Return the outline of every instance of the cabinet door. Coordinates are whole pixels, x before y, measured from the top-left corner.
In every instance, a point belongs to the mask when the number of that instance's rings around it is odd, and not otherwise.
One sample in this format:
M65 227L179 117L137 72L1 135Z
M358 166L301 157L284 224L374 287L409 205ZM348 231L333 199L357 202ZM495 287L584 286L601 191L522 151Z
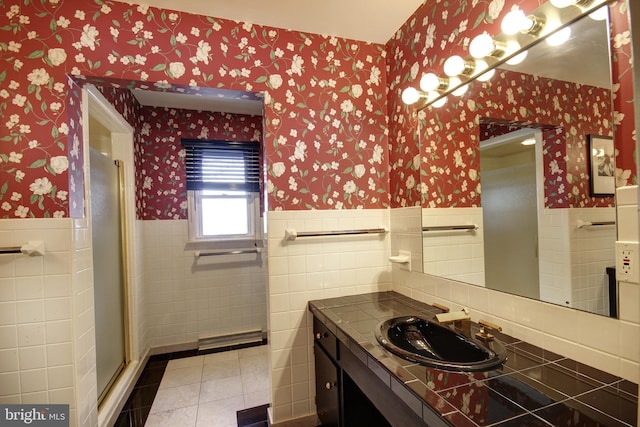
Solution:
M331 426L338 427L340 424L339 401L339 381L338 368L319 345L314 344L316 380L316 404L318 417L324 426Z

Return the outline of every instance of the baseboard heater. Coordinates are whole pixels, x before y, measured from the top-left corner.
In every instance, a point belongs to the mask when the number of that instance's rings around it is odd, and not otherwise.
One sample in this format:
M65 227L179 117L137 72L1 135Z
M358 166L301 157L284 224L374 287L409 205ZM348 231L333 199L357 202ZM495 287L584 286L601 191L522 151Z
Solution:
M262 342L266 337L266 333L261 330L252 330L250 331L245 331L222 335L200 338L198 341L198 349L203 350L212 349L231 346L244 344L257 343Z

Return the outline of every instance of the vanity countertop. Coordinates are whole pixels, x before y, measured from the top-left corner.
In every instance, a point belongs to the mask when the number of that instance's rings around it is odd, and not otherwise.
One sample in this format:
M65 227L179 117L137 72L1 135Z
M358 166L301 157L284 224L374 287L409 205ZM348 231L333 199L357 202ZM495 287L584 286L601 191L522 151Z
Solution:
M310 301L309 308L316 318L327 326L337 337L347 347L417 414L427 422L436 414L453 426L471 427L484 426L514 427L531 426L636 426L638 385L631 382L500 333L493 333L507 348L509 358L500 369L484 372L454 372L419 365L396 356L384 349L375 339L374 330L379 322L397 316L414 315L431 318L439 309L394 292L374 293Z

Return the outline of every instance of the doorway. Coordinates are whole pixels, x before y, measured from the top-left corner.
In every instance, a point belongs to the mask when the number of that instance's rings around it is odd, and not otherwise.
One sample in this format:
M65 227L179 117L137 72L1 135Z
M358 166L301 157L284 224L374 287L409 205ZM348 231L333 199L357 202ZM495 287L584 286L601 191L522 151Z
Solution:
M539 277L538 198L537 158L542 145L541 132L529 129L523 129L482 141L480 147L484 243L485 281L488 288L537 299L540 297Z

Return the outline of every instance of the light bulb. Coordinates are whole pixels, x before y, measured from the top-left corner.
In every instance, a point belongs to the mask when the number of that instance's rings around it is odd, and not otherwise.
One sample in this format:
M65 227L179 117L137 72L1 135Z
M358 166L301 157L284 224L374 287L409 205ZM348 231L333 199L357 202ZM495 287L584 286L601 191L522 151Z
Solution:
M516 65L521 63L526 59L528 52L526 50L506 61L507 64L512 65Z
M486 72L485 72L477 77L477 80L483 82L485 82L491 79L495 74L495 69L492 69Z
M420 87L424 92L434 91L440 88L441 84L441 79L434 73L428 73L423 75L420 81Z
M464 84L454 91L452 93L454 96L459 97L463 96L468 90L469 86L468 84Z
M476 60L476 80L483 82L487 81L491 79L495 73L495 69L487 70L488 66L487 62L483 60Z
M469 51L472 57L479 59L483 58L491 54L495 49L495 44L493 38L489 35L484 33L475 37L471 42L469 46Z
M536 139L534 138L528 138L522 141L521 140L521 145L526 146L528 146L535 145L536 141Z
M451 77L450 80L449 85L449 89L455 88L458 87L451 93L455 96L462 96L468 89L468 84L467 84L460 86L462 82L459 78L455 77Z
M513 35L521 31L524 31L531 27L531 20L526 16L522 10L518 9L509 12L505 15L503 19L501 24L501 28L504 33L509 35Z
M550 0L550 2L554 7L561 8L565 8L572 5L576 4L578 2L575 0Z
M444 73L448 76L453 77L459 75L463 73L465 69L465 63L463 58L457 55L454 55L447 59L444 64Z
M436 108L440 108L440 107L444 106L447 100L446 97L443 97L436 101L431 104L432 106Z
M407 87L402 93L402 101L407 105L411 105L415 103L420 99L420 95L416 88L411 87Z
M489 66L485 61L479 60L476 63L476 71L478 75L475 79L482 82L490 81L493 76L496 72L495 67L488 71L485 71Z
M600 8L589 14L589 17L594 20L599 21L606 20L608 17L608 6L604 6Z
M546 42L551 46L559 46L565 43L571 36L571 27L566 27L561 30L557 31L546 38Z

